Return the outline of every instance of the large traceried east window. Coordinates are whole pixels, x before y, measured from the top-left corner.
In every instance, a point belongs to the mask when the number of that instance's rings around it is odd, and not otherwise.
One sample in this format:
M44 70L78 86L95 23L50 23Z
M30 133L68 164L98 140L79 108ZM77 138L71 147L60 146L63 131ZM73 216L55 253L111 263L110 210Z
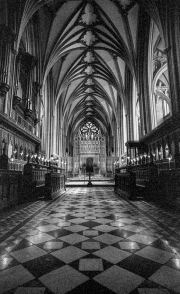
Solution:
M92 122L88 122L80 128L80 130L79 134L82 139L87 140L92 140L99 136L100 132L99 128L97 128Z

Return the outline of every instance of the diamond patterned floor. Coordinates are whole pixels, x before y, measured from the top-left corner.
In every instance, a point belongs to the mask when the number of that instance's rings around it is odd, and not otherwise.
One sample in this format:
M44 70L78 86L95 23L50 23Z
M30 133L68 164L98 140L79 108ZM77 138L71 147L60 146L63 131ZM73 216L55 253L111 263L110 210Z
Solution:
M38 201L12 213L1 215L0 226L0 293L11 294L54 294L68 293L89 294L108 294L117 293L124 294L128 293L137 294L167 294L180 293L180 227L179 214L158 207L154 204L149 204L143 201L139 202L131 202L118 198L111 187L76 187L68 189L61 200L57 199L49 202Z

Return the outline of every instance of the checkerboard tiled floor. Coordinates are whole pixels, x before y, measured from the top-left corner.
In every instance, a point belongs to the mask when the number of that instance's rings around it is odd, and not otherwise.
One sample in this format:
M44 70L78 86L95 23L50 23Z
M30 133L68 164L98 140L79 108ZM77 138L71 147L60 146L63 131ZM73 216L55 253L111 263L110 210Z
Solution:
M62 294L66 293L91 294L98 293L103 294L114 293L151 294L180 293L180 256L179 215L166 212L154 205L141 202L131 203L116 197L111 187L95 187L89 188L84 187L69 189L62 200L57 199L48 203L39 201L26 207L18 213L9 214L6 218L1 217L0 224L0 293L13 294L32 294Z

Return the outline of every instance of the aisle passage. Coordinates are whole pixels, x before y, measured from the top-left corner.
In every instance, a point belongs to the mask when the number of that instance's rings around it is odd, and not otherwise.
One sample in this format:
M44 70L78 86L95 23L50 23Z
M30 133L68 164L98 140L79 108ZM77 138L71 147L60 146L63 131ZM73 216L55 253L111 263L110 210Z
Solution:
M111 187L101 188L95 187L89 188L70 188L64 195L63 199L50 202L38 202L31 205L19 213L19 220L16 213L9 216L8 220L11 225L8 231L5 223L5 219L0 221L0 293L17 294L50 294L54 293L61 294L68 293L75 294L106 294L115 293L124 294L128 293L151 294L157 294L180 293L180 239L169 232L173 231L173 223L168 231L159 222L147 215L148 211L147 206L145 213L134 204L116 197ZM13 226L13 219L17 220ZM163 213L162 218L166 216Z

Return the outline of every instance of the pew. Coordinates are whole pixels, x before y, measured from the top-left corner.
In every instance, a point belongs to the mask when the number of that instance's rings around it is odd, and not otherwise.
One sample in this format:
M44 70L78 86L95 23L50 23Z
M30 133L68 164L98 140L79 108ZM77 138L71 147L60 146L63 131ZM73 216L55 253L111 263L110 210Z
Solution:
M8 170L8 156L4 154L3 153L0 157L0 211L5 210L3 209L9 208L18 204L22 202L22 188L23 178L22 171L16 171Z
M65 178L65 174L57 173L58 172L54 173L53 172L49 173L46 173L45 178L45 185L46 193L46 199L53 199L61 193L61 191L65 191L66 190L65 183L66 179Z
M24 200L35 200L39 198L44 198L45 196L45 174L48 173L48 167L46 166L35 163L30 163L28 162L25 166L24 164L23 183L23 192Z

